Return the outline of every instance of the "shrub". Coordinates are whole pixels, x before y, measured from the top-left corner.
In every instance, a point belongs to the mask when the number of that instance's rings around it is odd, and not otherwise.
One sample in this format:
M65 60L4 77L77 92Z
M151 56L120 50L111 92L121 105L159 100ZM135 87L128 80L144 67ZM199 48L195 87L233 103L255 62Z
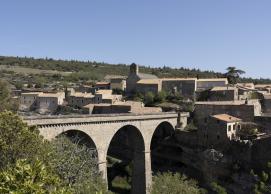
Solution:
M197 185L197 182L191 179L188 179L185 175L181 175L178 173L173 174L173 173L168 172L166 173L162 173L164 174L158 173L153 179L153 184L151 190L151 194L201 194L200 190Z

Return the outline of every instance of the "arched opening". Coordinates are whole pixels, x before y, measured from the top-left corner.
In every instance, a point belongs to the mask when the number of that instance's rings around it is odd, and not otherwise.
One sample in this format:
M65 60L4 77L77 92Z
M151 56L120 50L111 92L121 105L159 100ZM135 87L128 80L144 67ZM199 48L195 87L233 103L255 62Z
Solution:
M158 171L160 172L173 171L175 170L171 168L178 166L180 164L176 164L177 160L177 155L182 152L181 148L178 148L175 143L174 145L175 140L174 135L174 127L168 122L162 122L156 128L152 137L151 144L151 161L152 171L155 175Z
M88 148L95 149L96 149L96 146L94 142L90 136L83 132L78 130L70 130L66 131L59 135L64 135L72 141L75 142L75 141L79 143L80 145L84 145L88 147Z
M86 146L86 147L92 151L92 156L93 158L97 163L98 166L98 155L97 148L94 142L90 136L83 132L78 130L69 130L67 131L66 131L57 136L57 138L63 136L67 137L70 140L75 144L82 145Z
M131 125L127 125L119 129L112 139L108 148L107 155L107 163L108 171L107 169L108 187L112 192L124 194L125 193L145 193L146 188L145 167L145 154L144 152L145 148L144 144L144 140L139 130L135 127Z

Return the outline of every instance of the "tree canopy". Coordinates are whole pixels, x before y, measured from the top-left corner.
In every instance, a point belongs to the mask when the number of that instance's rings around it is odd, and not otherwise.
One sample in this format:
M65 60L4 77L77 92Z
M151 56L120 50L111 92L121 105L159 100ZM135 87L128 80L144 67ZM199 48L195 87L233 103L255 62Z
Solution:
M6 110L16 111L18 108L18 104L15 100L11 98L11 92L9 87L9 83L3 80L0 80L0 112Z
M166 173L162 173L164 174L158 173L153 179L153 184L151 188L151 194L199 194L201 193L201 191L197 185L197 182L191 179L189 179L184 175L182 175L178 173L172 173L168 172Z
M0 193L8 193L5 191L9 191L13 193L37 193L46 194L53 193L57 194L66 193L77 193L81 194L92 193L107 193L106 185L102 179L97 167L97 159L95 155L93 155L94 150L91 150L84 145L77 144L64 137L57 138L51 142L45 141L39 134L38 130L34 127L28 127L27 124L22 121L21 118L12 112L5 111L0 113Z
M227 73L225 74L230 84L236 84L240 75L245 73L245 71L238 69L235 67L231 67L233 66L227 68Z

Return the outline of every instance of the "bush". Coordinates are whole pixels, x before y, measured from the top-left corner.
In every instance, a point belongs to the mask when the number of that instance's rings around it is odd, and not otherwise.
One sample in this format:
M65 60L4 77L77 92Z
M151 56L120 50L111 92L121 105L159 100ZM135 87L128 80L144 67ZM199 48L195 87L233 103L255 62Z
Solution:
M226 188L224 188L215 182L212 182L210 185L212 191L213 191L218 194L227 194L227 191L224 189Z
M18 110L18 103L17 101L11 98L11 92L9 87L9 83L5 81L0 80L0 112L4 111L5 110L14 111L14 112Z
M167 93L165 91L161 91L157 93L154 97L154 101L157 103L161 103L165 101L167 96Z
M153 105L154 101L154 94L151 92L147 92L144 98L144 102L145 104L151 106L149 105Z
M153 184L151 190L151 194L200 194L201 192L198 186L196 181L189 179L184 175L181 175L177 173L174 174L169 172L167 173L162 173L164 174L158 173L153 179Z
M5 112L0 113L0 169L6 168L8 164L11 165L15 164L17 160L22 159L28 159L29 161L33 160L38 157L39 158L46 158L47 151L45 146L46 142L44 142L42 138L39 134L38 130L32 127L28 127L21 119L20 117L10 112L5 111Z
M25 160L18 160L15 166L11 167L4 171L0 173L0 193L20 193L24 194L29 193L35 193L44 194L48 193L57 194L72 194L70 187L64 187L61 185L61 181L56 175L49 171L43 163L38 160L31 164Z

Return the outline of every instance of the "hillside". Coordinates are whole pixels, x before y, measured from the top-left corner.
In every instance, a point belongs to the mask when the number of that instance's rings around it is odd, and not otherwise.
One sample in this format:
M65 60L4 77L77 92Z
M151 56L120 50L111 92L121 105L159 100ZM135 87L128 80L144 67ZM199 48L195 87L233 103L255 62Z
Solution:
M38 74L39 79L44 79L46 82L49 77L51 82L52 80L65 81L76 81L99 80L103 80L104 77L109 74L112 75L127 75L129 71L129 65L123 64L111 64L92 61L86 61L88 62L73 60L56 60L48 58L43 59L39 59L24 57L12 57L0 56L0 75L5 77L6 74L15 74L22 77L26 74L34 76ZM210 78L224 77L222 73L210 71L202 71L198 69L176 68L171 68L165 66L161 68L153 68L144 66L140 66L140 72L145 73L149 73L154 74L159 77L187 77ZM245 82L264 83L271 83L271 79L262 79L243 78L239 81Z

